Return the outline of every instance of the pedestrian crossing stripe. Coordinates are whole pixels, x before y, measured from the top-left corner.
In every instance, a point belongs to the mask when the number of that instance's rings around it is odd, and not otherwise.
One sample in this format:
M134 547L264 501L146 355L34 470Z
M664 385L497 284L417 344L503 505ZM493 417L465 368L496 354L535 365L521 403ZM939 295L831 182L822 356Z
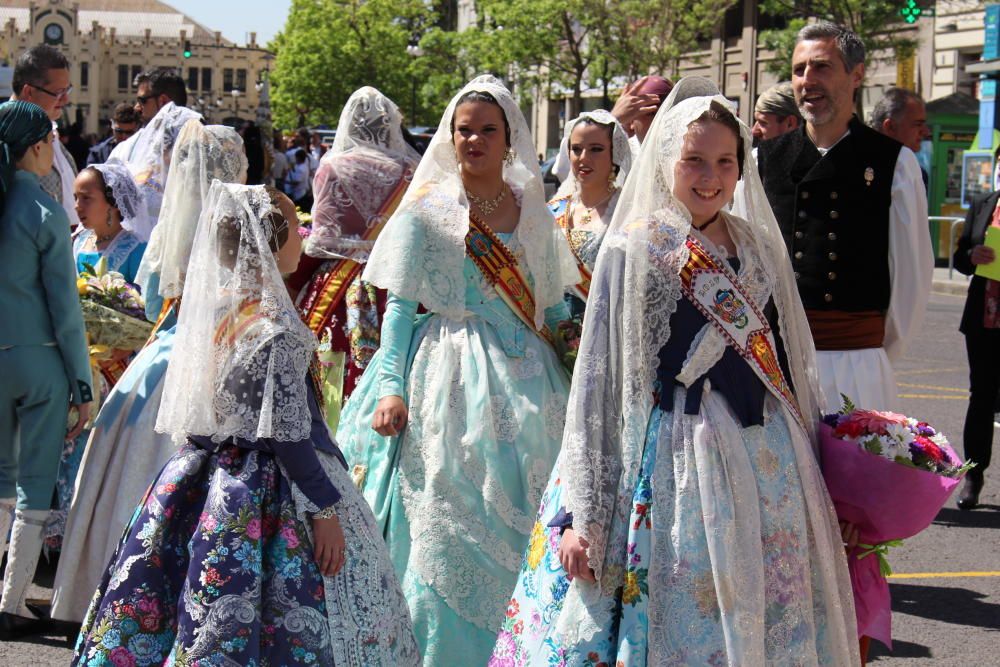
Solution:
M906 579L929 578L952 578L975 577L1000 577L1000 571L985 571L981 572L948 572L926 573L895 573L889 576L888 579Z

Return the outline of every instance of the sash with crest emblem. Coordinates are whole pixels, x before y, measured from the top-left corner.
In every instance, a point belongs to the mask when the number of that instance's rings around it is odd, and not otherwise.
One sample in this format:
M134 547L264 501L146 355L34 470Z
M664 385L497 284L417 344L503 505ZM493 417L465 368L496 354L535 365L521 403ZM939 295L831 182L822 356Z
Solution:
M788 408L793 417L804 427L804 420L789 384L779 364L773 333L769 324L736 275L725 261L716 257L699 241L690 236L686 239L690 257L680 274L682 289L685 295L725 339L747 362L771 393Z
M562 204L561 210L555 217L557 224L564 232L580 273L580 281L571 288L572 293L586 303L592 279L592 273L580 256L578 242L573 236L569 223L570 203L571 195L559 200Z

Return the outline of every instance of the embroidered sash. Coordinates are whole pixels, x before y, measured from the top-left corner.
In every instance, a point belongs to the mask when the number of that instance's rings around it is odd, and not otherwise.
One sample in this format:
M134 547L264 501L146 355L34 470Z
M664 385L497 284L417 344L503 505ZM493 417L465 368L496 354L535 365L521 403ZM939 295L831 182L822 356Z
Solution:
M349 287L362 270L364 265L349 259L343 259L338 261L323 279L310 284L304 300L301 315L303 322L318 336L322 335L322 331L328 326L336 309L346 296ZM409 184L409 179L401 178L380 208L377 214L379 222L368 229L361 237L363 241L374 241L382 230L397 207Z
M680 274L683 293L750 366L768 389L784 404L803 427L805 422L779 363L772 331L767 321L727 263L718 259L697 240L689 236L686 242L691 256Z
M573 294L586 303L589 294L592 278L592 273L581 258L579 254L579 250L572 237L569 217L571 196L567 196L556 203L562 207L560 212L555 216L557 224L564 232L568 243L577 265L581 278L580 282L572 287Z
M469 216L470 227L465 240L468 255L504 301L529 329L537 333L550 344L554 345L555 339L546 325L540 330L536 329L534 322L536 307L534 296L514 254L484 222L470 212Z
M216 347L226 340L226 345L232 345L238 337L256 322L264 318L264 314L259 310L260 299L245 301L241 306L239 312L235 314L228 314L218 323L213 339Z

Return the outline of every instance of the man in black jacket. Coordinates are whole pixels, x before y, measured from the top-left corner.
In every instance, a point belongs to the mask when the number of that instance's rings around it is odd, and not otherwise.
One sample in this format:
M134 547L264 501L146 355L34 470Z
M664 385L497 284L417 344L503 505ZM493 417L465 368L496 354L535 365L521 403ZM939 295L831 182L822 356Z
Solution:
M792 56L792 89L805 125L758 145L758 164L764 187L784 237L817 350L817 365L828 412L838 411L844 393L859 407L878 410L895 410L898 395L891 361L899 358L924 316L933 274L933 259L927 223L927 203L918 162L912 150L862 124L854 114L855 100L864 77L865 48L856 34L841 26L821 21L800 30Z
M984 484L984 473L990 462L993 436L993 411L1000 385L1000 282L974 275L969 285L966 302L959 329L965 336L970 368L970 398L963 433L964 452L967 457L976 463L976 467L968 472L958 502L959 508L969 510L978 506L980 493ZM993 249L984 245L986 230L992 225L1000 225L1000 215L997 208L1000 191L975 198L970 207L962 234L954 255L954 267L964 274L973 275L978 265L990 265L997 259Z

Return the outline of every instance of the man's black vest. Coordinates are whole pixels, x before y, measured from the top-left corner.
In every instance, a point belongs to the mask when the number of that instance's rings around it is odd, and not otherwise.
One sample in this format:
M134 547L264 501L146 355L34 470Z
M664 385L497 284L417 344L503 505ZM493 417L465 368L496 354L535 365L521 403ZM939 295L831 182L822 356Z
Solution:
M888 258L889 220L892 181L901 144L865 126L855 116L850 123L850 132L823 157L805 133L805 127L759 144L758 163L765 191L783 235L792 263L803 304L806 309L852 311L886 311L889 305L891 285Z

